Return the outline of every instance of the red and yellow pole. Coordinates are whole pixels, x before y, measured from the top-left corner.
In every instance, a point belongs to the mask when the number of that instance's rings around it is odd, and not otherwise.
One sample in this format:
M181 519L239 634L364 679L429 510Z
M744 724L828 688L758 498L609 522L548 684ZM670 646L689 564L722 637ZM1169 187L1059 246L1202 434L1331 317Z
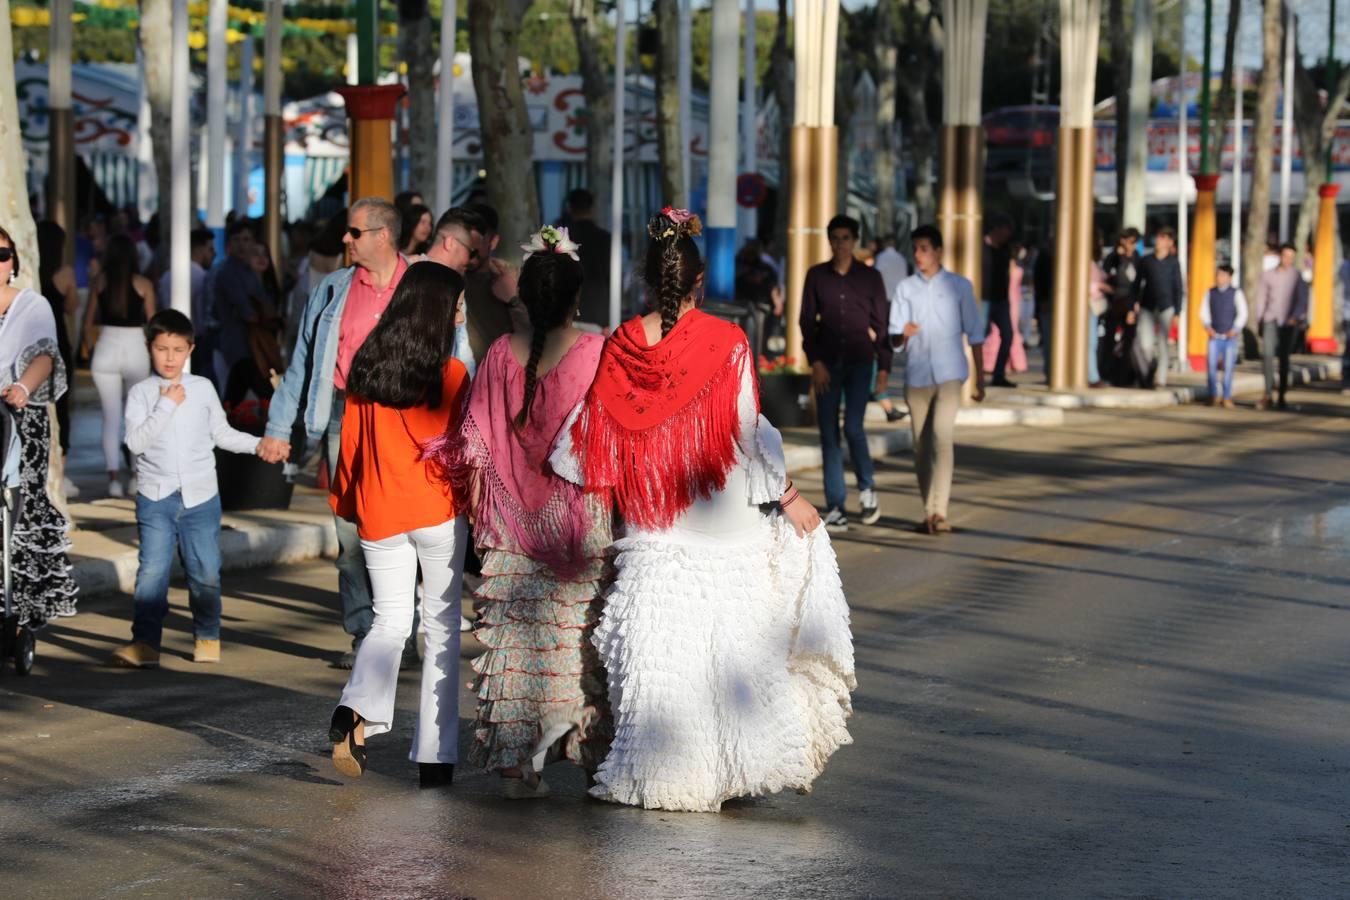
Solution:
M1192 370L1202 371L1206 368L1208 339L1199 315L1201 304L1205 295L1215 284L1216 205L1215 200L1216 189L1220 178L1219 174L1201 173L1194 176L1197 192L1191 235L1187 298L1187 354Z
M1334 271L1336 198L1339 192L1339 184L1328 183L1319 187L1319 215L1314 248L1314 264L1312 290L1312 307L1309 311L1309 324L1308 341L1310 352L1318 354L1336 354L1337 345L1334 335Z
M336 91L344 98L350 123L349 132L350 159L349 170L349 195L351 202L368 197L377 197L392 200L394 193L392 130L397 104L406 91L401 84L379 85L340 86Z

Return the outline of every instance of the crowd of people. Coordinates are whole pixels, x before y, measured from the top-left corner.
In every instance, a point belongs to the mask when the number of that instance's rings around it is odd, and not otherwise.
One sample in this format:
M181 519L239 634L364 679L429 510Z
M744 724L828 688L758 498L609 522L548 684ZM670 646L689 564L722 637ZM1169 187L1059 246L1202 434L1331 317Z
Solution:
M827 224L831 256L806 272L799 322L819 423L825 495L823 516L791 485L779 432L759 411L758 366L785 349L783 269L767 245L750 241L737 257L737 292L754 316L753 336L705 312L699 217L670 207L651 219L640 271L646 310L607 334L609 234L595 224L589 192L572 192L563 221L530 235L518 270L494 255L503 239L494 209L479 201L434 215L417 194L361 199L322 226L297 231L279 268L247 218L229 222L219 263L212 231L193 231L190 316L168 308L169 278L155 282L157 252L127 223L93 222L82 235L74 267L60 265L65 235L51 222L40 225L40 292L11 286L22 265L14 242L0 229L0 395L14 417L27 508L14 537L15 603L29 628L75 611L67 522L46 494L52 416L68 449L70 372L87 356L103 412L102 448L112 497L133 494L140 541L130 640L109 661L136 669L158 666L173 557L183 560L193 621L194 662L221 662L221 517L215 451L254 454L272 465L322 456L338 540L338 594L351 648L337 664L351 671L327 727L336 769L355 778L366 770L366 741L393 729L399 669L421 666L421 692L411 754L425 788L451 784L457 762L460 632L471 629L486 650L473 661L476 707L469 762L499 775L508 798L545 797L544 766L563 758L587 770L594 797L649 808L716 811L728 798L808 787L848 735L853 669L848 610L828 535L849 529L844 446L854 474L859 522L877 523L882 510L864 422L869 402L879 402L891 422L909 417L925 535L950 533L954 425L965 387L975 402L1028 366L1026 318L1034 318L1048 363L1054 261L1017 243L1010 221L994 218L985 239L983 290L943 266L944 236L929 224L908 234L914 267L888 235L860 253L860 223L842 214ZM1094 268L1089 356L1092 382L1166 387L1171 328L1185 291L1171 230L1160 228L1146 256L1129 228ZM1268 404L1285 405L1290 356L1307 316L1307 288L1287 244L1263 274L1251 305L1222 264L1199 312L1208 336L1211 402L1231 407L1233 371L1247 326L1260 328ZM232 428L226 411L250 396L269 403L261 436ZM474 576L474 623L461 614L466 572ZM426 644L420 660L413 637L419 617ZM1022 310L1028 273L1036 300ZM904 410L889 396L902 383Z
M133 459L140 545L130 641L112 653L112 664L140 669L158 666L173 557L185 564L197 663L222 660L217 450L255 454L271 464L299 457L304 442L320 446L326 458L341 551L337 561L344 625L353 637L351 672L328 724L335 768L354 778L366 770L366 741L393 729L398 672L416 648L412 638L418 613L427 637L411 756L425 788L450 784L458 757L459 648L466 563L477 558L476 633L487 650L473 662L477 703L470 760L499 775L507 798L545 797L544 766L564 758L586 769L596 798L648 808L715 811L729 798L810 787L836 749L851 741L847 728L854 682L849 615L832 546L816 511L790 483L779 433L759 412L755 354L740 328L700 311L704 276L698 216L669 207L651 220L642 274L652 309L604 337L579 319L587 295L583 248L564 227L546 226L530 236L519 271L494 259L498 226L487 208L453 208L424 230L422 215L367 197L347 210L342 241L349 263L320 276L316 265L282 374L267 387L239 368L261 363L251 331L275 316L244 224L230 226L225 262L195 259L208 275L200 324L175 309L158 309L153 283L138 272L135 248L101 266L91 287L96 366L121 404L115 447ZM9 289L1 296L0 352L12 352L16 377L2 392L19 419L28 481L45 474L45 404L66 388L52 308L37 292ZM21 600L29 624L74 611L61 521L21 561L44 568L41 604ZM213 377L255 393L272 388L262 437L231 428ZM0 259L13 270L20 264L12 241L0 232ZM190 374L206 343L212 367ZM51 528L40 508L30 526ZM410 243L403 224L426 233Z

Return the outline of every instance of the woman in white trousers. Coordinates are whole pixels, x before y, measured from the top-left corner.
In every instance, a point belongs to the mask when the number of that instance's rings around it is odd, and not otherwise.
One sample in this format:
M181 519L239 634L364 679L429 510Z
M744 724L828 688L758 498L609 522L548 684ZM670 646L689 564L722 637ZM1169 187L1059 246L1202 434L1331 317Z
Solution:
M419 764L419 779L424 788L450 784L458 757L459 623L467 523L455 506L451 490L422 456L425 443L443 434L462 409L468 386L467 369L453 356L455 304L464 280L446 266L427 261L406 268L402 262L386 276L385 290L397 286L371 330L352 356L339 349L334 385L346 392L338 455L329 500L336 514L356 523L372 588L374 623L358 647L351 674L329 726L334 763L340 772L356 778L367 768L366 739L392 729L400 660L413 626L420 565L426 642L418 721L410 758ZM347 300L378 312L379 284L361 284L368 295ZM378 228L350 241L358 262L365 242L390 239ZM344 341L351 335L344 320Z
M92 282L81 334L86 346L97 316L102 328L92 353L91 372L102 408L102 447L109 476L109 495L118 499L125 494L119 475L122 463L122 427L126 395L132 386L150 375L150 362L143 327L157 309L153 283L138 272L136 247L127 235L115 235L109 239L101 271Z

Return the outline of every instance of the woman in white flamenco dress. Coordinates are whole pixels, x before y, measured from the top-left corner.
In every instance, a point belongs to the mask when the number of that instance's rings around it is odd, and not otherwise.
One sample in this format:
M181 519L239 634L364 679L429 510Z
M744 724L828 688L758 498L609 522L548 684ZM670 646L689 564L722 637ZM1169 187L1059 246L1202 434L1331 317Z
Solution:
M652 220L647 282L661 299L660 312L628 322L610 338L591 392L573 415L550 461L556 473L591 490L609 490L625 523L624 537L615 543L617 576L593 639L606 670L616 733L590 793L599 799L648 808L715 812L728 799L792 789L806 793L836 748L852 742L846 725L855 683L849 617L833 548L814 508L790 486L779 432L759 414L753 356L741 329L695 310L692 299L702 281L702 265L690 236L697 233L698 218L670 209Z

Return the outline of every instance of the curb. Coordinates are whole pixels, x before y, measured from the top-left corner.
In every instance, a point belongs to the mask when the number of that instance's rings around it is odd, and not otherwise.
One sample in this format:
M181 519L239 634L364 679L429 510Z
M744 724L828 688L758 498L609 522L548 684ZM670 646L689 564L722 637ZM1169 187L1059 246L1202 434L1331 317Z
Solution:
M1173 385L1164 390L1125 389L1109 388L1084 392L1010 392L997 398L999 402L1034 408L1039 407L1066 409L1159 409L1209 400L1208 386L1202 373L1198 384ZM1337 358L1291 364L1290 386L1305 385L1316 381L1341 379L1343 370L1341 360ZM1264 379L1261 373L1237 371L1234 377L1233 394L1261 394L1264 390Z
M277 520L267 523L228 514L223 519L219 542L223 572L305 561L320 557L335 557L338 551L336 532L331 517L324 521L293 521ZM113 592L133 593L138 566L138 553L134 546L119 552L96 555L81 555L73 551L72 576L79 588L81 597ZM182 576L181 563L175 558L173 572L175 579ZM134 536L134 526L129 527Z

